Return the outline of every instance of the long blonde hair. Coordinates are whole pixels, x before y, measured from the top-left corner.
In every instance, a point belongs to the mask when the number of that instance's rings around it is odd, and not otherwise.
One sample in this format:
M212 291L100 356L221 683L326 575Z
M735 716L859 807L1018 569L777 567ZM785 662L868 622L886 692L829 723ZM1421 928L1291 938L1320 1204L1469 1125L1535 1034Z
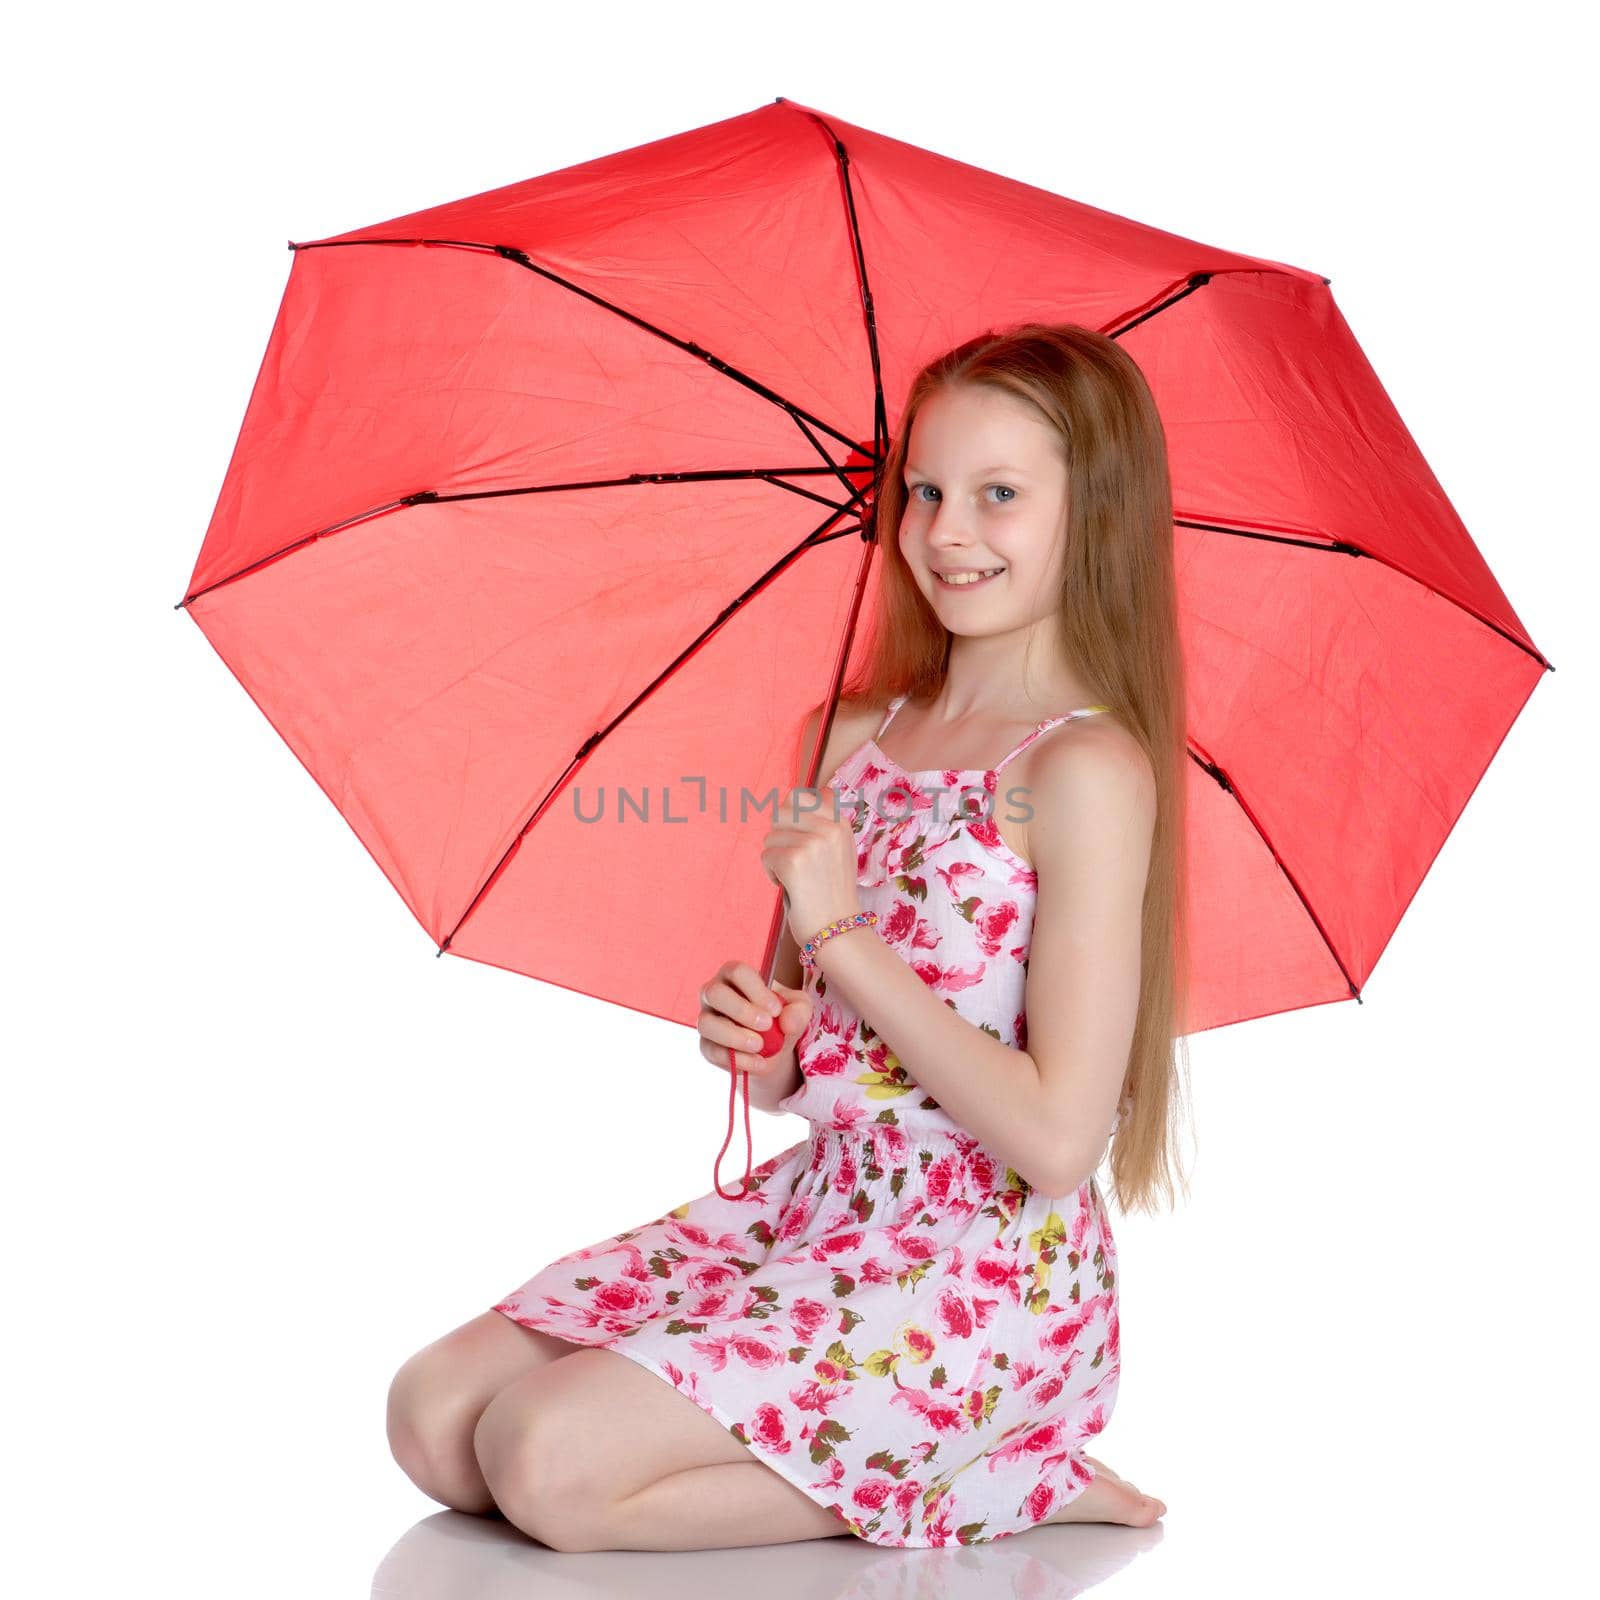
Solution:
M951 637L910 576L897 537L907 498L902 475L913 422L928 396L950 385L985 385L1029 402L1058 433L1068 468L1067 545L1058 616L1061 646L1072 669L1138 740L1155 771L1158 803L1142 916L1143 937L1139 1007L1123 1086L1124 1112L1110 1145L1110 1186L1119 1209L1154 1211L1157 1193L1173 1203L1173 1177L1188 1192L1177 1156L1176 1121L1187 1102L1186 1012L1189 983L1186 887L1186 692L1177 613L1172 501L1165 433L1152 394L1137 364L1112 338L1076 324L1027 323L977 336L928 364L914 379L869 512L882 561L877 600L864 653L842 692L852 705L880 705L892 695L932 696L945 680Z

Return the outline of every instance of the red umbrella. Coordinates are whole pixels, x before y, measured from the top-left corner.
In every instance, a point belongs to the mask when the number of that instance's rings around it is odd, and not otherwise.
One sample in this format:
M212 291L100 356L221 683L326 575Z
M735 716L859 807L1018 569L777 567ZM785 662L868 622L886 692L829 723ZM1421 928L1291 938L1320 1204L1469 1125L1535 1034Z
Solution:
M797 729L820 700L827 732L862 612L876 596L870 490L909 380L930 357L984 329L1030 320L1084 323L1119 339L1149 379L1169 438L1190 714L1191 1029L1355 997L1538 677L1548 667L1461 523L1316 273L1188 240L931 153L782 99L750 113L528 181L292 248L290 278L183 606L335 805L439 948L693 1027L705 978L727 957L764 948L770 975L782 914L758 856L776 797L795 781Z

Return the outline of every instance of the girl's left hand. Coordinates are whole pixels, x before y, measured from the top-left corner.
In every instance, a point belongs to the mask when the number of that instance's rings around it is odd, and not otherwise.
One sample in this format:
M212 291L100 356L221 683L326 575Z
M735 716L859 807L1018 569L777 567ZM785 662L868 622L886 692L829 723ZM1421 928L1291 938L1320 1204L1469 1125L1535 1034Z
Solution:
M787 893L789 931L801 946L823 927L860 911L856 838L848 820L833 815L835 794L831 788L816 790L797 785L780 796L776 824L766 835L760 857L766 876Z

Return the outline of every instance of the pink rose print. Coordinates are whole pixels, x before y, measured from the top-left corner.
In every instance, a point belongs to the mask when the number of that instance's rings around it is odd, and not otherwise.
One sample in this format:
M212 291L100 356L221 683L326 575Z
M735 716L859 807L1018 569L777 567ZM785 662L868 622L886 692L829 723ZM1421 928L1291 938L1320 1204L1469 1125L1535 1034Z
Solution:
M1018 917L1018 908L1014 901L1008 899L987 906L974 917L973 924L976 931L979 949L987 956L995 956L1001 949L1005 938Z
M977 1152L970 1158L969 1167L972 1183L979 1189L987 1193L993 1186L1000 1175L997 1163L986 1152Z
M713 1338L695 1338L690 1341L691 1348L708 1360L713 1371L722 1371L732 1354L745 1367L760 1371L766 1371L783 1364L787 1359L784 1352L764 1339L741 1333Z
M832 1187L836 1192L848 1195L853 1192L856 1181L856 1168L853 1153L847 1149L840 1159Z
M976 1281L984 1287L1002 1294L1014 1301L1020 1301L1025 1270L1024 1266L1014 1260L987 1254L974 1263L972 1273Z
M1089 1218L1087 1209L1082 1209L1073 1220L1067 1234L1068 1248L1081 1256L1085 1254L1084 1241Z
M741 1274L726 1262L691 1259L683 1275L685 1285L694 1290L708 1293L740 1281ZM721 1244L717 1248L732 1251L738 1249L738 1241L730 1240L725 1244Z
M931 1163L925 1175L927 1204L931 1207L942 1208L954 1198L964 1177L963 1164L954 1156L945 1156Z
M842 1362L825 1357L815 1362L814 1369L820 1382L829 1385L840 1383L849 1377L850 1368Z
M992 814L986 816L972 815L963 818L963 824L968 835L986 848L993 851L1003 851L1007 849Z
M991 1472L1008 1461L1020 1456L1042 1457L1066 1445L1066 1431L1059 1422L1052 1421L1036 1427L1024 1429L1017 1437L991 1450L988 1459Z
M935 1246L929 1235L907 1232L898 1232L892 1236L892 1246L896 1254L906 1261L921 1263L932 1259L935 1252Z
M804 1076L808 1078L820 1078L837 1077L844 1075L853 1065L848 1047L818 1032L817 1039L823 1041L820 1047L809 1051L800 1063Z
M871 1478L858 1485L851 1497L852 1503L861 1509L876 1510L884 1506L894 1492L895 1486L891 1480L883 1478Z
M947 1286L941 1290L934 1303L934 1316L944 1336L950 1339L965 1339L971 1337L974 1331L974 1320L970 1300L956 1288Z
M895 1124L879 1123L873 1126L871 1133L877 1164L882 1168L889 1168L908 1163L911 1155L911 1144L902 1128Z
M1040 1351L1047 1355L1067 1352L1080 1342L1079 1337L1092 1318L1092 1302L1080 1307L1076 1315L1061 1318L1044 1331L1040 1339Z
M685 1244L704 1254L714 1255L722 1251L734 1249L738 1242L738 1236L730 1232L724 1232L714 1235L690 1222L675 1220L673 1226L676 1236Z
M941 861L935 868L936 874L945 885L952 898L959 901L966 898L973 888L983 883L986 877L985 869L977 863L968 860L952 859Z
M1105 1409L1100 1406L1095 1406L1085 1417L1082 1427L1082 1431L1085 1437L1089 1438L1101 1432L1108 1418Z
M925 1487L918 1479L910 1479L900 1483L894 1488L893 1495L895 1514L903 1518L910 1517Z
M714 1291L680 1303L682 1314L692 1321L705 1321L747 1315L756 1302L753 1295L747 1290Z
M858 1250L864 1237L863 1233L859 1231L835 1233L816 1241L812 1251L816 1259L822 1260L832 1256L847 1256Z
M965 967L946 967L931 961L917 961L910 964L926 985L942 993L958 993L981 983L985 969L983 963Z
M812 1201L808 1198L804 1198L794 1204L784 1215L778 1227L776 1237L785 1242L803 1237L812 1213Z
M876 929L880 937L893 946L904 945L910 941L919 922L918 913L910 900L898 899L887 913L881 913Z
M786 1435L783 1414L777 1405L769 1403L758 1407L745 1425L745 1432L752 1443L762 1450L772 1454L787 1454L791 1448L791 1443Z
M763 1369L782 1364L786 1358L783 1352L765 1339L746 1334L734 1334L728 1342L734 1353L748 1366Z
M802 1412L808 1411L826 1415L831 1407L838 1407L847 1399L852 1391L851 1385L841 1383L837 1378L825 1378L820 1380L811 1380L790 1389L789 1397L793 1405Z
M1044 1521L1055 1507L1055 1493L1048 1484L1040 1481L1030 1493L1025 1502L1027 1514L1035 1520Z
M864 1125L872 1121L872 1114L861 1104L842 1098L835 1102L834 1112L829 1121L830 1131L839 1134L850 1134L859 1136Z
M923 1534L929 1546L940 1547L956 1542L953 1526L951 1520L951 1496L947 1493L934 1509L935 1514L923 1526Z
M821 1328L828 1323L834 1314L830 1307L818 1300L805 1296L799 1296L792 1303L790 1309L790 1322L797 1338L806 1343L813 1341Z
M959 1404L944 1396L929 1393L903 1386L891 1397L890 1405L900 1404L914 1413L927 1427L940 1434L956 1433L964 1430L967 1425L964 1412Z
M647 1309L653 1304L653 1296L649 1290L631 1282L625 1281L615 1281L600 1284L593 1290L590 1303L601 1314L618 1316Z

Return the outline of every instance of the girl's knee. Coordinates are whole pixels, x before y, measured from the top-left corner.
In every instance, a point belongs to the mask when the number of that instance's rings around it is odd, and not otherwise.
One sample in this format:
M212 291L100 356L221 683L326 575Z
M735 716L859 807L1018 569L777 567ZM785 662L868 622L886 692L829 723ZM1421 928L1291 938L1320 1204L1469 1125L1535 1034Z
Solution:
M406 1361L391 1381L386 1402L386 1430L392 1456L410 1480L429 1497L459 1511L482 1514L495 1506L477 1463L473 1448L473 1435L481 1407L438 1373L426 1350Z
M546 1365L579 1347L520 1326L497 1310L482 1313L412 1355L392 1377L387 1400L387 1431L392 1455L410 1479L430 1497L459 1510L484 1513L496 1505L474 1450L474 1436L481 1416L495 1395L529 1371Z

